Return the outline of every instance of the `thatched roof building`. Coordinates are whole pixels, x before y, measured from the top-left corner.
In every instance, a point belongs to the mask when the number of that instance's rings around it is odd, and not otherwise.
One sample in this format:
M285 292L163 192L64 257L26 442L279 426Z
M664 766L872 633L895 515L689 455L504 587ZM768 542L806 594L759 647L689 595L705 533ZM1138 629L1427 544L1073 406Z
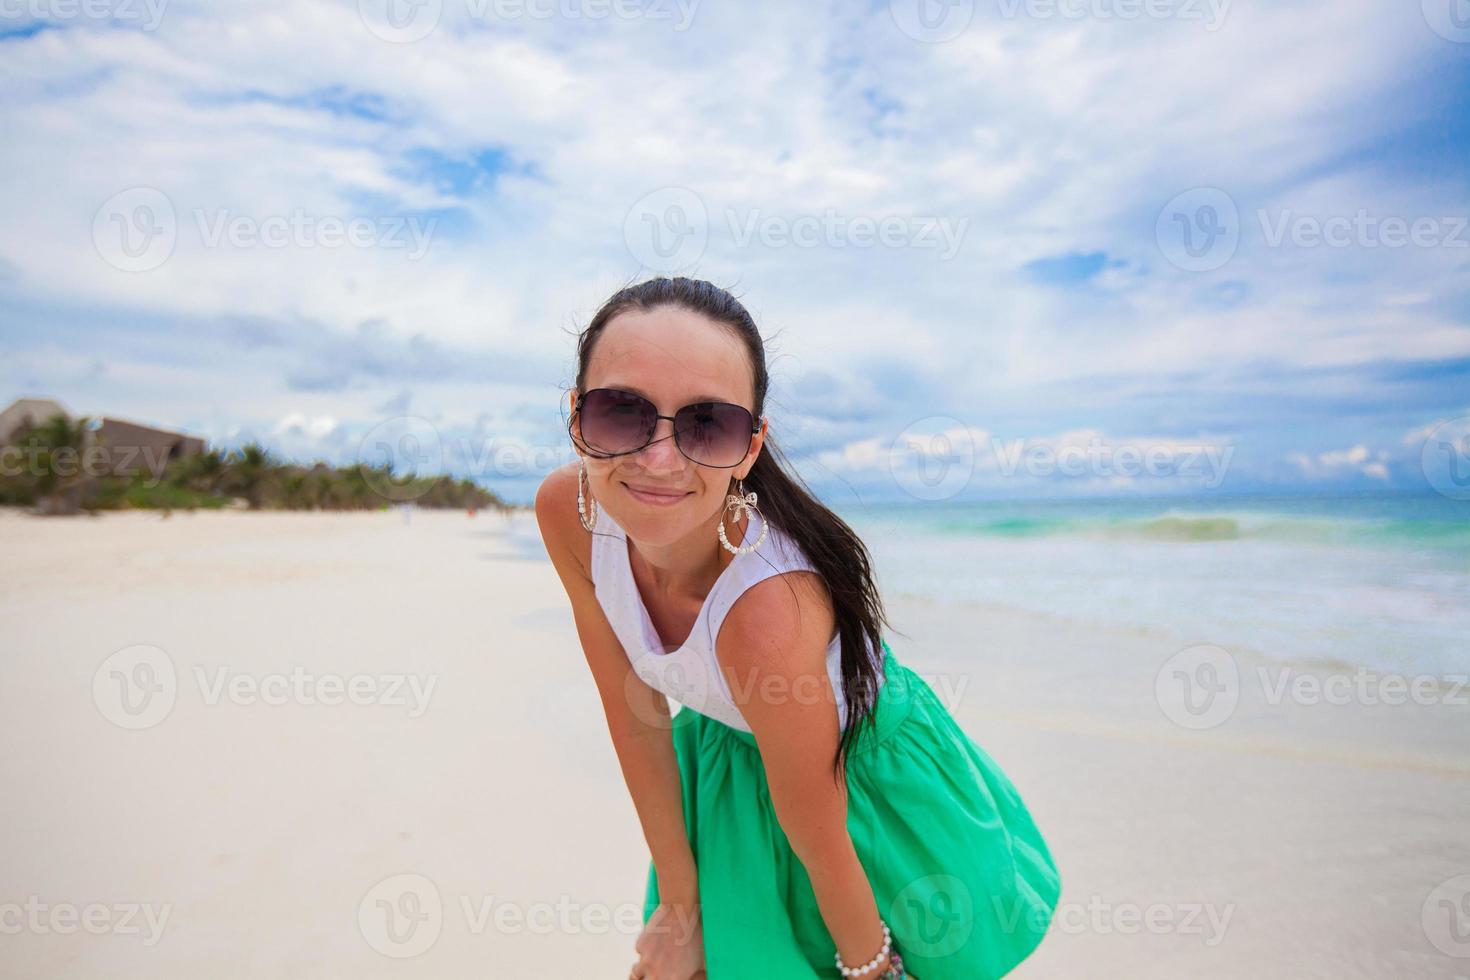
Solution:
M145 468L152 472L160 472L171 460L204 452L206 443L204 439L179 432L103 416L94 434L96 443L109 450L111 472L115 475L128 475Z
M206 440L181 432L105 416L93 424L86 437L86 445L107 447L108 452L105 458L106 470L113 475L132 475L143 469L157 474L173 459L204 452L206 448ZM46 398L20 398L0 412L0 446L15 444L24 432L40 425L53 415L60 414L69 419L74 417L58 401Z
M13 445L18 437L27 430L41 425L52 416L58 414L70 419L71 415L61 403L49 398L33 398L25 397L17 400L0 412L0 446Z

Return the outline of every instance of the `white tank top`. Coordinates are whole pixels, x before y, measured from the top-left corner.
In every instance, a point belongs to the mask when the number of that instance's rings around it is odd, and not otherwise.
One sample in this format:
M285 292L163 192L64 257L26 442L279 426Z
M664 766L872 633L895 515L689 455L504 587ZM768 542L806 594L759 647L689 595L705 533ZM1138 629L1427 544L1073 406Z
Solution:
M747 733L751 731L732 697L727 680L715 657L715 640L725 617L743 591L771 576L795 570L816 570L793 540L772 524L765 540L756 550L735 556L716 581L704 601L688 638L680 648L664 649L633 578L626 532L601 508L592 535L592 575L596 596L638 676L648 685L678 703ZM827 650L827 672L838 709L839 727L846 729L848 717L842 686L840 637L834 636ZM742 543L757 540L764 520L757 512L751 514ZM785 693L794 699L812 697L811 688L798 686ZM882 683L882 658L873 658ZM753 693L761 690L759 676L753 682Z

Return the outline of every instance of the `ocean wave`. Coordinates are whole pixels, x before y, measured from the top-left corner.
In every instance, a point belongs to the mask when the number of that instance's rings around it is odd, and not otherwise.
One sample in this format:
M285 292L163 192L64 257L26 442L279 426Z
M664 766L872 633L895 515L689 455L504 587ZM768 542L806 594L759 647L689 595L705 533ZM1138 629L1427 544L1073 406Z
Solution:
M924 530L947 537L957 535L990 538L1033 538L1059 536L1079 536L1188 542L1253 540L1324 546L1403 547L1470 550L1470 520L1284 514L1254 511L1195 511L1170 509L1150 514L1125 515L1102 513L1044 514L960 514L931 517L916 515Z

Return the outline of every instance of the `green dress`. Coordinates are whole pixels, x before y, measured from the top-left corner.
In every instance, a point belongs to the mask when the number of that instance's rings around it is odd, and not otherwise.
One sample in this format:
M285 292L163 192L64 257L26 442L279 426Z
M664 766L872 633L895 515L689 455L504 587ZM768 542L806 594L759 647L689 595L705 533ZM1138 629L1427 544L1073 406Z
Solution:
M984 980L1004 976L1035 949L1050 925L1061 889L1060 874L1044 840L1017 791L997 764L967 735L924 680L901 663L884 640L885 681L874 709L872 727L862 731L847 760L848 829L898 953L920 980ZM672 734L681 777L684 814L697 869L708 980L806 980L841 976L834 964L835 949L805 871L777 822L755 736L685 707L675 714ZM660 902L653 862L649 862L643 919L645 924Z

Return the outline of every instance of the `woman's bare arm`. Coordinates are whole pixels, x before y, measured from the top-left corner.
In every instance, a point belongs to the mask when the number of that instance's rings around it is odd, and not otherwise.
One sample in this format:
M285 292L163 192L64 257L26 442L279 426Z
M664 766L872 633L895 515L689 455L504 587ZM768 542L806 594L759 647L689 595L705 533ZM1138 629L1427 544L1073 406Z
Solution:
M699 901L696 870L684 817L680 779L672 741L668 701L633 672L626 654L596 598L588 566L590 558L589 534L579 524L576 506L576 467L564 466L548 475L537 490L535 509L543 540L570 599L577 631L602 702L609 733L653 859L662 902L692 912Z
M816 573L805 571L772 576L749 588L732 606L717 638L717 659L758 745L777 819L809 877L825 924L846 964L861 965L873 957L881 946L883 933L875 897L847 829L847 794L845 782L835 782L830 767L841 735L835 698L826 669L827 648L834 630L833 611L825 589Z

